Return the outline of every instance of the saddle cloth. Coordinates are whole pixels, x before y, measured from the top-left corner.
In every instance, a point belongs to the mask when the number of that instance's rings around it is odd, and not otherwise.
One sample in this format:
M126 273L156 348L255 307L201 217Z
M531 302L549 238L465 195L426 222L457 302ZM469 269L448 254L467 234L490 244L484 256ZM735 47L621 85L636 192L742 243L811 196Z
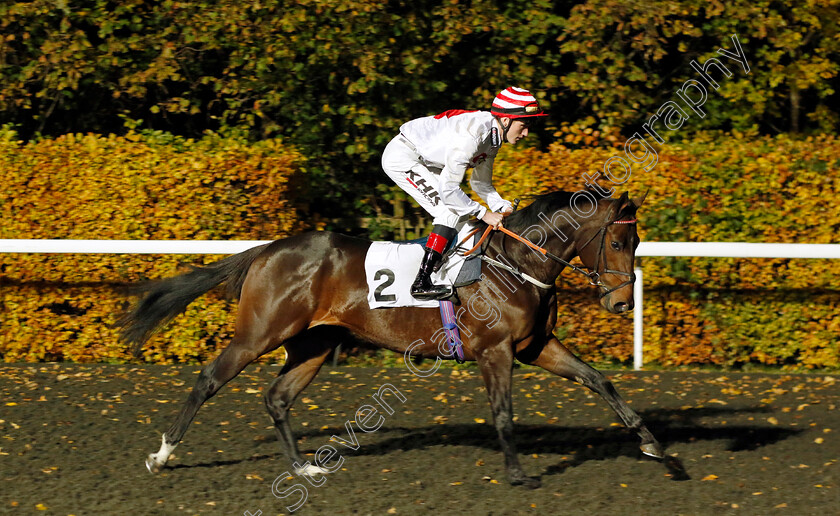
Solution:
M418 272L424 253L425 239L414 242L373 242L368 250L365 261L366 280L369 288L368 299L370 308L418 307L439 308L439 300L429 300L423 301L413 298L410 293L410 287ZM431 279L434 284L457 287L467 285L478 280L481 273L481 262L477 254L466 258L455 252L443 263L437 272L433 273ZM454 246L463 239L472 228L467 224L449 246ZM473 243L467 242L463 245L469 249L474 246L479 234L472 239Z

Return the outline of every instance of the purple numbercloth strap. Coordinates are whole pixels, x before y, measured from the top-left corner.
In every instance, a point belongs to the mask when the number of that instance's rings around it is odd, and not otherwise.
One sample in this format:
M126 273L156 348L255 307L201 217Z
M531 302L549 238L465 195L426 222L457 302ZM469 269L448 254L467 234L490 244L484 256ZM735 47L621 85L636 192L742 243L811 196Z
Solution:
M442 300L440 303L440 311L444 330L452 355L459 364L465 361L463 346L457 326L454 309L452 302Z

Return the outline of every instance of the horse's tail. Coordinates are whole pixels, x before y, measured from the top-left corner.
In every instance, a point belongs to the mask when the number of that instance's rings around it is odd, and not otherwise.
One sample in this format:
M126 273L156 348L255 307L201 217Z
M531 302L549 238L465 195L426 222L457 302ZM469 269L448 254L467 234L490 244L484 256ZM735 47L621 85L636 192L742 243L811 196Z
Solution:
M166 279L149 281L141 284L135 288L145 296L116 323L121 327L121 340L132 345L134 356L139 356L142 346L153 333L187 308L194 300L221 284L226 282L226 295L238 299L248 270L255 259L270 244L264 244L203 267L194 267L190 272Z

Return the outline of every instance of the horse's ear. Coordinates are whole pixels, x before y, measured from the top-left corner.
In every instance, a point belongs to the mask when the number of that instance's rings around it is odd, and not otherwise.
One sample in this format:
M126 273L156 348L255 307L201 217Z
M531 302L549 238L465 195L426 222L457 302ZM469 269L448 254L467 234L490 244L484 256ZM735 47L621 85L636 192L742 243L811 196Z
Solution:
M614 213L613 218L617 218L632 202L629 198L629 194L625 190L616 201L615 205L616 209Z
M633 204L638 208L641 207L646 197L649 192L649 188L640 196L642 197L637 197L632 199Z

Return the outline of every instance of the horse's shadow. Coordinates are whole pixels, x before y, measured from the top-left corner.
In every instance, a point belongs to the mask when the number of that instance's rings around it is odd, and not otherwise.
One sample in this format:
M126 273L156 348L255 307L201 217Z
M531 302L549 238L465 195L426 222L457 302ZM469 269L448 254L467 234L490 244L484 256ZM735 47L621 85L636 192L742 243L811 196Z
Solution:
M166 466L167 469L172 469L211 468L222 466L236 465L248 462L257 462L265 460L270 460L275 458L276 454L262 454L260 455L252 455L251 457L244 459L238 459L224 460L191 464L177 464L170 466Z
M304 454L313 453L324 443L339 448L342 454L350 456L384 456L396 450L423 450L433 446L464 446L499 451L500 447L495 429L492 424L446 423L418 427L384 426L368 434L353 426L360 446L357 450L345 449L329 438L334 435L347 439L347 431L343 425L297 432L297 438L306 438L300 449ZM563 459L545 469L543 476L557 475L588 462L616 459L621 457L640 458L639 439L633 432L623 427L570 426L541 424L515 424L514 438L519 454L561 455ZM640 414L657 437L666 446L678 443L695 443L701 441L730 441L726 449L733 452L756 450L802 433L801 429L770 427L758 424L723 424L698 422L701 418L731 417L752 413L766 413L771 411L765 407L738 408L740 409L704 407L684 409L658 409L643 411ZM172 468L224 466L283 457L281 452L257 455L247 458L188 465L177 465ZM664 462L674 478L680 477L681 466L675 457L667 457ZM272 434L259 442L258 446L276 446L276 436Z
M658 409L639 412L647 425L664 445L699 441L730 440L728 451L754 450L801 433L802 430L766 426L758 424L741 425L698 423L698 419L705 418L772 412L764 407L741 408L737 409L704 407L684 409ZM621 425L607 428L592 426L575 426L519 423L514 425L514 438L520 454L568 454L573 451L596 459L617 458L625 448L633 450L629 455L635 455L639 444L637 436ZM383 426L375 434L400 434L368 444L362 444L354 455L384 455L396 449L409 450L444 444L491 449L499 449L496 431L491 424L473 424L447 423L419 427ZM311 430L297 435L314 439L336 435L345 438L345 427L329 427L322 430ZM365 435L356 429L356 435Z

